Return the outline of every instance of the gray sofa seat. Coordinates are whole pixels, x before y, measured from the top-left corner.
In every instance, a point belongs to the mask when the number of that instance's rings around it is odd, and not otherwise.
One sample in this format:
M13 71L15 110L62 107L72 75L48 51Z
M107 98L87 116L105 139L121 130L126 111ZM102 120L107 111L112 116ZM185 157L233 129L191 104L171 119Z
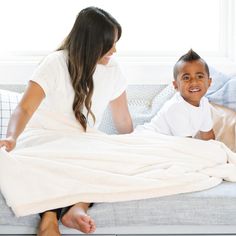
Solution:
M112 234L119 232L119 227L123 228L124 232L129 233L129 227L140 227L142 228L154 226L191 226L195 225L202 226L208 225L215 226L230 226L234 225L236 231L236 183L224 182L216 187L206 190L192 193L188 193L150 199L111 203L100 203L94 204L92 208L89 209L89 213L96 223L98 229L106 229L109 234L109 228L113 230ZM15 217L13 213L6 205L4 198L0 194L0 207L1 211L0 216L0 225L16 226L25 226L29 227L31 234L32 229L36 230L38 224L40 219L38 214L19 218ZM0 234L1 232L1 226L0 227ZM76 232L72 230L71 232Z
M203 225L207 224L216 225L236 225L236 184L234 183L224 182L215 188L193 193L181 194L157 198L142 200L124 202L114 203L105 203L95 204L92 208L89 213L95 220L98 227L115 226L131 226L166 225Z

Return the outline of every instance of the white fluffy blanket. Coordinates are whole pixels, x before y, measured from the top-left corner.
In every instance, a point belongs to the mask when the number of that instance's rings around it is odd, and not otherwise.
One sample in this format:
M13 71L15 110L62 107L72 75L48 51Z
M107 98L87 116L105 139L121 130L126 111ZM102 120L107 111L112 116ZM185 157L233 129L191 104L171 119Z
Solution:
M17 216L22 216L40 212L50 209L66 206L79 202L111 202L150 198L202 190L218 185L224 179L230 181L236 181L236 154L230 151L225 145L215 141L203 141L194 139L173 137L152 133L121 135L108 135L93 131L83 134L72 131L66 133L62 131L45 131L32 129L25 132L16 150L8 153L0 149L0 188L8 204Z

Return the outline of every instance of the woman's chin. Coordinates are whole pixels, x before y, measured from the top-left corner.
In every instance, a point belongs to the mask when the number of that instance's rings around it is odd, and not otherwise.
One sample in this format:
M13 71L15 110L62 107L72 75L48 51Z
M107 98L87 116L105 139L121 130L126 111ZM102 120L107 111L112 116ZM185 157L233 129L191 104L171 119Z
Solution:
M111 58L110 57L107 57L103 58L100 60L98 64L107 65L109 62Z

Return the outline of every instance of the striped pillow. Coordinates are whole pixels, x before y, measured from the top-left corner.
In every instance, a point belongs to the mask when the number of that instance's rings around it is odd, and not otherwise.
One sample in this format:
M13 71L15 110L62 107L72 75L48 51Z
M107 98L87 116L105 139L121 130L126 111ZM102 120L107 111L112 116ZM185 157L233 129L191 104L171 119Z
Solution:
M19 93L6 90L0 90L0 138L5 138L7 130L8 123L11 115L19 101L20 100L21 94Z

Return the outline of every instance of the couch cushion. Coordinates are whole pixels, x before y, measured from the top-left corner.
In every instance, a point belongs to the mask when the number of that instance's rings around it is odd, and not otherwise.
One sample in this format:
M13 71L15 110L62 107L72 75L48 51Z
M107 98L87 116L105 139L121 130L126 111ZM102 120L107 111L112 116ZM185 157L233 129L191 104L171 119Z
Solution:
M133 226L137 225L141 226L156 225L236 225L236 183L224 182L223 183L211 189L197 192L150 199L130 201L114 203L102 203L94 204L92 208L89 209L89 213L96 223L97 227L129 226ZM8 207L6 207L3 197L0 194L0 224L18 225L37 226L40 219L38 215L16 218Z
M107 204L105 203L95 204L93 208L91 209L90 214L95 220L97 226L102 227L108 226L147 225L215 225L219 224L224 225L236 224L236 183L225 182L216 187L208 190L192 193L175 195L171 196L151 199Z

